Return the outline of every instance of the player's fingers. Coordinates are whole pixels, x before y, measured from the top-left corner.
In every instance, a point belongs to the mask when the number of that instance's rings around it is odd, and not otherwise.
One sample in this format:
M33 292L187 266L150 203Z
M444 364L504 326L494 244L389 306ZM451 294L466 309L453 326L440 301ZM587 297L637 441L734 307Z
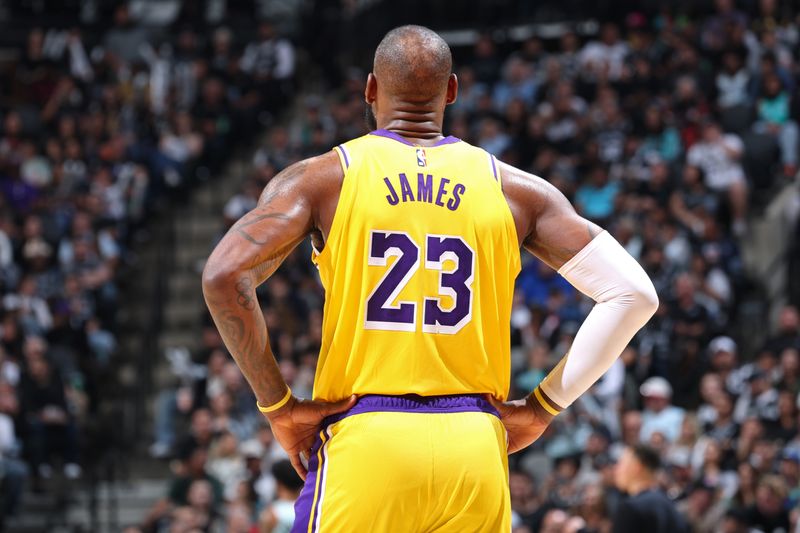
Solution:
M354 406L357 400L357 395L352 395L348 398L337 402L323 403L320 404L320 410L322 415L326 416L339 413L346 411Z
M299 454L294 453L289 456L291 465L293 466L295 470L302 479L305 480L307 475L307 470L304 465L303 465Z
M508 407L504 403L499 401L493 396L489 394L483 394L484 398L496 409L501 416L508 411Z
M305 439L305 440L298 444L297 449L306 450L306 457L309 458L311 457L312 453L311 451L315 442L315 437Z

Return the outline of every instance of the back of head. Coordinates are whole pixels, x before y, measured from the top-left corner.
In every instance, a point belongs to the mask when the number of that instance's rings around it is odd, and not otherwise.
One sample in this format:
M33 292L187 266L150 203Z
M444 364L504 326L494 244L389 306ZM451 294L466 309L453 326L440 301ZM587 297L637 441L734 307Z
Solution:
M303 487L304 482L303 481L296 472L288 460L280 460L272 465L271 471L278 484L293 492L299 492Z
M449 46L437 33L425 27L414 25L406 25L394 29L387 33L376 49L374 61L373 72L378 81L381 90L404 101L424 103L444 94L452 68L452 56Z
M657 450L650 446L645 444L638 444L630 447L631 451L638 461L645 469L651 473L654 473L661 468L661 461L660 456Z

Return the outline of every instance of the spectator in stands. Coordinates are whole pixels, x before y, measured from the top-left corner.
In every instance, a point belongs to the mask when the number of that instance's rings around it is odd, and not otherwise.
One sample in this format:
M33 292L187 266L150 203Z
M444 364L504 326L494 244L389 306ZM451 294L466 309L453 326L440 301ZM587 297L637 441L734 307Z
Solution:
M791 117L791 103L789 95L777 74L769 73L762 82L763 86L760 97L757 102L757 121L754 125L754 132L771 134L777 141L780 148L783 171L786 176L794 176L798 169L798 134L798 125Z
M778 420L779 415L778 404L778 391L771 386L771 382L766 374L760 370L756 370L748 378L749 385L741 395L737 402L734 414L734 418L740 423L750 417L756 417L763 421L774 423Z
M69 412L65 392L65 388L60 376L44 355L37 354L25 360L28 372L22 382L22 404L21 415L26 423L26 434L25 441L28 446L28 453L39 477L45 479L52 475L51 458L55 453L64 460L64 473L70 480L81 476L81 469L77 462L78 457L76 428Z
M232 433L225 432L220 434L210 451L208 464L206 469L208 473L220 481L223 486L225 500L230 502L236 499L240 483L246 480L245 458L240 454L238 438Z
M664 113L663 109L655 105L651 105L645 110L644 121L645 135L638 150L645 159L649 153L656 154L662 160L668 163L676 162L678 158L682 155L682 143L678 132L675 127L665 123Z
M608 173L604 166L598 164L590 171L587 182L576 190L575 199L577 210L584 216L601 224L607 224L609 218L614 211L619 191L619 183L609 182Z
M215 523L220 519L219 514L219 502L215 503L215 488L210 480L202 479L195 479L189 487L186 499L193 520L196 528L202 531L207 531L215 529Z
M712 403L713 411L711 415L714 419L704 428L709 437L723 443L730 444L738 433L739 427L738 423L734 419L734 413L735 401L733 396L726 390L721 389L716 392L712 398Z
M600 39L591 41L585 45L580 54L581 64L583 68L584 76L593 81L604 79L616 81L622 78L625 60L629 52L628 44L620 39L618 26L612 22L608 22L601 27Z
M303 482L291 466L289 460L282 460L273 464L271 471L276 481L276 500L262 512L259 518L259 528L265 533L280 533L290 530L294 522L294 504L299 496L303 486Z
M746 509L744 517L747 523L752 527L767 533L776 533L790 530L789 511L783 506L788 493L785 481L778 476L768 475L760 481L756 490L755 503Z
M180 457L188 457L195 448L202 448L208 451L214 441L215 437L212 413L207 409L201 408L196 410L192 413L190 431L188 435L186 435L178 446L177 450Z
M499 157L504 153L511 143L511 138L503 131L500 121L494 118L485 118L481 123L477 140L479 146L488 152Z
M501 63L497 55L495 42L489 34L485 33L480 35L474 46L473 58L471 67L475 74L476 80L480 83L492 85L497 81Z
M791 305L786 305L780 311L778 323L778 330L766 341L764 349L776 354L780 354L787 348L794 348L800 350L800 313L796 307Z
M188 173L188 165L195 161L201 156L203 148L203 137L194 129L193 118L187 111L178 111L173 115L172 126L162 134L159 144L159 150L163 158L163 173L173 172L176 176L166 178L168 182L178 183L182 176Z
M717 527L722 521L722 517L725 512L724 500L718 499L715 488L702 483L696 483L690 488L688 496L677 505L678 510L682 513L689 523L692 532L697 533L714 533Z
M106 35L104 43L108 59L112 64L118 67L126 63L131 63L140 59L142 47L147 41L149 36L145 27L134 24L129 9L125 3L117 7L114 12L114 25Z
M795 395L800 394L800 350L792 347L787 347L780 352L780 376L778 386L784 389L785 391Z
M754 91L751 75L745 67L743 59L738 51L730 50L724 53L722 57L722 70L717 74L716 81L716 88L718 92L717 100L717 104L723 111L727 108L732 108L738 106L745 106L750 99L750 96Z
M719 125L713 122L708 122L703 127L701 140L690 148L687 157L688 163L701 168L705 177L706 185L712 190L719 194L724 194L730 206L732 212L734 232L741 237L746 228L745 219L747 208L747 185L744 171L739 161L742 156L744 147L740 138L734 134L723 134Z
M658 487L657 474L661 466L659 454L653 449L644 445L625 448L617 465L615 477L618 488L628 494L629 498L621 502L613 518L613 533L639 533L645 531L664 533L688 533L689 529L684 519L677 511L674 505Z
M678 438L684 418L684 410L669 404L672 397L672 388L666 379L659 377L652 377L645 381L640 388L640 392L643 399L644 406L640 436L641 442L650 442L654 434L659 433L671 443Z
M295 53L293 45L287 40L278 36L272 23L268 21L262 21L258 28L258 41L252 43L247 46L241 59L240 64L241 70L252 76L253 84L251 94L260 101L260 106L267 111L274 112L281 107L288 97L295 68Z
M177 470L175 477L170 481L166 497L159 500L154 504L143 523L148 527L152 527L168 518L172 514L172 519L184 520L184 514L181 510L188 506L192 507L191 512L199 511L199 518L212 519L215 511L220 508L224 500L224 488L221 482L207 473L206 469L208 450L200 445L185 451Z
M504 74L503 79L496 84L492 97L494 103L498 110L505 110L512 101L517 100L521 101L526 107L531 105L535 100L537 87L531 67L524 59L518 56L511 56L503 67Z
M226 226L231 225L249 211L256 207L262 189L256 181L252 180L248 180L244 185L243 190L238 194L231 198L226 204L224 210L224 214Z

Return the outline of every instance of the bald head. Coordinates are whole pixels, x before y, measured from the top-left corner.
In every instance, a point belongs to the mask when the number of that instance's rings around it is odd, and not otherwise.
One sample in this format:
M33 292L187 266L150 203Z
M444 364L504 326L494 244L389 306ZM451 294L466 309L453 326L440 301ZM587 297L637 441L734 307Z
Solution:
M437 33L425 27L413 25L406 25L394 29L387 33L376 49L373 70L381 89L394 96L412 102L428 101L445 93L452 68L452 56L448 45Z

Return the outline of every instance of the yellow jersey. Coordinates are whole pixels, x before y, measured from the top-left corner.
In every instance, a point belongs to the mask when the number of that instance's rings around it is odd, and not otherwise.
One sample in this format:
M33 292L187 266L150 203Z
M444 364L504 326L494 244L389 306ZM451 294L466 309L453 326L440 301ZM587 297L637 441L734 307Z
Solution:
M510 317L515 279L520 269L519 247L513 218L504 196L496 160L489 153L451 136L430 147L420 147L389 131L379 130L335 147L345 173L334 218L323 251L313 253L325 291L321 348L314 384L314 398L333 402L353 394L434 395L489 393L498 398L507 398L510 376Z

